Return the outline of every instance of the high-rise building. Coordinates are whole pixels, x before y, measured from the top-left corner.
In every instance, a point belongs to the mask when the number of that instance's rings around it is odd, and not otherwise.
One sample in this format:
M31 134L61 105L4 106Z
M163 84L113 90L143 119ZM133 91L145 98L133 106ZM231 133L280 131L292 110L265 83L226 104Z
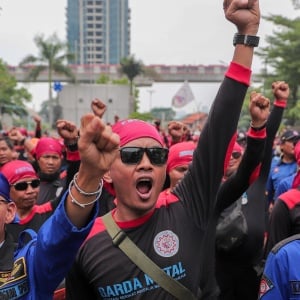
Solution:
M119 64L121 59L128 56L130 52L130 10L128 4L128 0L68 0L67 5L67 38L70 50L76 58L68 63L81 64Z

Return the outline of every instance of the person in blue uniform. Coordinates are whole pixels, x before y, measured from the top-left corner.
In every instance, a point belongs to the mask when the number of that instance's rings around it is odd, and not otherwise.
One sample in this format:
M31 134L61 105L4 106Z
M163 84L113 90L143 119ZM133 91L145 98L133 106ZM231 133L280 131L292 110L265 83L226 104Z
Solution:
M260 285L259 299L266 300L295 300L300 299L300 273L299 269L300 253L300 233L283 240L275 245L268 255Z
M287 130L281 135L280 140L280 146L281 156L274 156L271 163L269 175L266 185L266 189L268 202L270 207L271 212L274 205L278 195L279 191L276 192L282 180L296 173L297 169L297 164L294 151L295 145L295 141L299 140L299 133L294 130Z
M102 177L108 170L118 151L119 137L99 117L91 121L91 114L86 114L82 119L78 144L81 160L79 171L74 177L69 186L68 190L63 196L53 215L41 227L37 234L31 230L21 233L17 250L6 258L6 264L0 272L1 276L0 287L0 299L52 299L54 291L64 278L71 265L80 246L86 238L98 213L98 201L102 188ZM6 224L10 222L15 215L16 207L9 197L10 188L20 188L20 186L30 189L34 179L30 176L17 180L12 187L4 176L0 174L0 249L9 241L5 229ZM23 237L29 233L33 238L25 246L23 243ZM67 134L70 128L60 128Z

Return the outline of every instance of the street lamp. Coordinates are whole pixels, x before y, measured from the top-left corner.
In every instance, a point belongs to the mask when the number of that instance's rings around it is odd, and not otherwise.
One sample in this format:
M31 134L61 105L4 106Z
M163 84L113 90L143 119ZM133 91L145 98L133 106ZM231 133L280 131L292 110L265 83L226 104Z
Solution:
M147 90L149 94L149 108L150 106L149 110L151 113L152 107L152 94L156 91L154 89L150 89L148 90Z

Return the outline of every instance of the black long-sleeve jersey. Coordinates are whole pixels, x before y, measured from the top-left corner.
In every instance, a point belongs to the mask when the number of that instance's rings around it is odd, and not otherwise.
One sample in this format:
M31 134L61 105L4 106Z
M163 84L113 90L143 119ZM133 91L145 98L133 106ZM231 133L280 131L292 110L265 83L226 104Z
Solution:
M225 253L219 252L219 255L232 262L242 263L255 265L262 259L263 253L263 246L266 229L266 218L267 210L265 193L266 189L266 185L272 158L272 152L274 139L280 124L285 104L280 101L275 100L273 108L267 122L266 128L267 134L263 156L259 175L255 181L248 187L237 185L237 188L229 187L229 193L223 195L227 202L239 198L235 196L245 191L246 202L242 206L242 210L247 221L248 231L248 236L244 243L233 251L229 253Z
M231 152L235 138L237 124L241 108L248 86L251 71L232 62L221 85L211 109L207 122L203 130L193 157L193 162L185 176L168 199L160 199L154 210L141 218L128 222L117 223L138 246L147 255L167 273L191 290L195 295L199 295L200 282L206 271L202 267L206 257L205 245L207 238L206 231L214 214L216 199L216 194L224 174L225 162L229 159L227 153ZM98 218L88 238L78 253L75 263L67 279L67 299L165 299L175 299L171 295L155 284L151 278L140 270L121 250L113 246L111 239L106 230L101 218Z

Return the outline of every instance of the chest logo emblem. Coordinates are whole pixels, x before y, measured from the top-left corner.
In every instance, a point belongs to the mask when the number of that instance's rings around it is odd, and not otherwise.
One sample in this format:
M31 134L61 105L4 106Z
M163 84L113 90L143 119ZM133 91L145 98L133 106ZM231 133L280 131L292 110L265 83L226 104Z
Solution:
M154 248L157 254L163 257L171 257L178 253L179 247L179 240L177 235L171 231L170 230L166 230L159 233L155 236L153 244L154 244Z

